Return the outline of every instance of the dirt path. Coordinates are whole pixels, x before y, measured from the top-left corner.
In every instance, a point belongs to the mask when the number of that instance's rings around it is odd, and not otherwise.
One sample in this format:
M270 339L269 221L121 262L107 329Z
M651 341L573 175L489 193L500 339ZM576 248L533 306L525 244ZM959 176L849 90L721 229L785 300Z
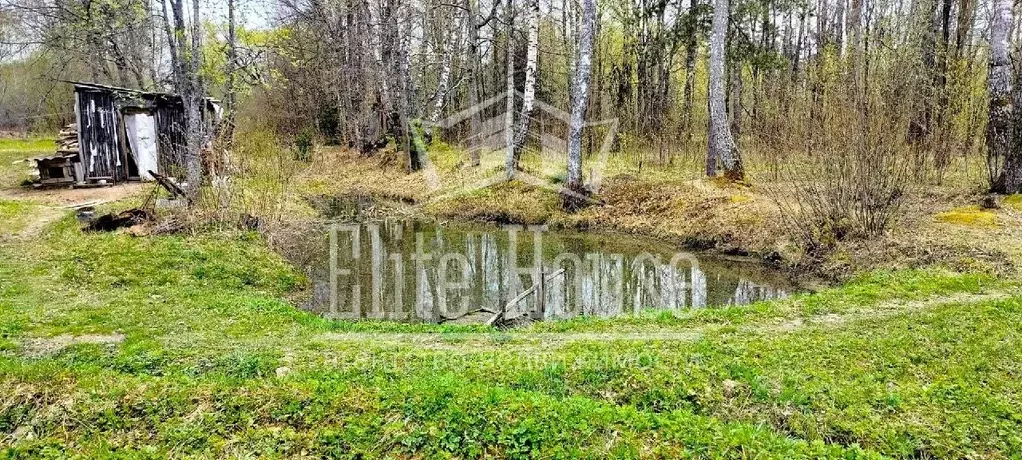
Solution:
M60 219L63 214L64 210L52 207L42 207L39 212L34 214L32 217L16 236L16 239L21 239L23 240L32 238L40 234L45 227Z
M24 188L0 190L0 199L28 202L38 205L38 211L33 213L20 231L13 238L22 240L31 238L41 233L44 228L61 218L66 213L75 208L85 206L93 206L111 202L139 195L150 186L137 183L131 183L107 187L93 188L80 188L76 189L66 188L37 190Z
M153 186L139 183L127 183L108 187L90 188L65 188L43 189L38 190L23 188L0 190L0 198L14 200L27 201L51 207L64 208L70 208L93 202L100 203L112 202L133 196Z
M377 343L412 345L423 348L458 350L469 344L471 348L488 347L551 347L575 342L612 341L675 341L692 342L721 329L721 325L701 325L688 328L672 330L653 330L645 332L626 331L618 332L565 332L561 333L514 331L499 333L493 332L461 333L327 333L320 335L318 339L327 342L371 341ZM991 292L979 294L964 293L918 300L899 300L863 307L842 313L833 313L785 319L766 319L756 324L737 327L737 333L746 333L772 335L798 332L809 328L836 328L853 322L887 318L902 314L955 304L973 304L1012 297L1012 292Z
M797 318L777 323L763 324L752 328L761 333L783 332L791 332L808 327L838 327L852 322L887 318L906 313L910 313L955 304L965 304L970 305L988 301L1005 299L1010 297L1015 293L1009 292L991 292L982 294L964 293L958 293L947 296L918 300L897 300L859 308L843 313L833 313Z

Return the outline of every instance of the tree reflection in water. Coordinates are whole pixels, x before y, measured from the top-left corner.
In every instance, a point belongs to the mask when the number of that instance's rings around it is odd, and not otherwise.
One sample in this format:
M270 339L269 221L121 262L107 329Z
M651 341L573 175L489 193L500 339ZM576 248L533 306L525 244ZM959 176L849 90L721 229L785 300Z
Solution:
M786 296L793 289L783 276L757 263L728 261L678 252L663 243L614 235L587 234L518 227L504 228L458 224L441 225L412 221L386 221L375 223L329 226L318 246L309 248L317 262L310 272L314 291L306 307L331 317L356 319L382 319L417 322L438 322L481 310L494 311L534 284L539 260L546 275L563 268L565 273L548 281L546 287L544 319L568 318L581 315L605 317L633 314L642 310L678 310L749 304L755 301ZM523 311L534 311L536 296L529 295L516 306Z

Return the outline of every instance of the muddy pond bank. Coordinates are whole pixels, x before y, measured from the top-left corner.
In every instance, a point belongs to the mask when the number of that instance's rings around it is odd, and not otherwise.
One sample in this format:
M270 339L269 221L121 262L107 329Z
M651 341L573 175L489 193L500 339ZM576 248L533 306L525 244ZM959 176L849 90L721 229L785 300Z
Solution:
M840 284L859 274L875 271L939 266L957 271L977 271L1015 278L1022 255L1022 204L988 212L994 223L984 226L946 220L943 213L974 206L978 197L974 191L951 187L930 187L910 195L890 230L880 238L836 240L824 250L806 254L798 231L786 224L778 209L778 200L792 200L783 184L762 177L749 184L725 184L686 176L683 171L643 170L613 168L605 174L598 193L600 203L570 214L560 209L557 193L549 188L516 181L493 184L483 188L471 187L493 174L491 169L459 167L457 162L437 161L444 178L439 189L433 189L422 173L413 173L381 163L381 158L361 156L343 149L326 149L298 179L301 197L371 196L368 212L386 215L425 216L429 219L547 225L552 229L609 232L652 238L691 250L752 257L777 267L802 283L815 286ZM556 177L541 176L554 184Z

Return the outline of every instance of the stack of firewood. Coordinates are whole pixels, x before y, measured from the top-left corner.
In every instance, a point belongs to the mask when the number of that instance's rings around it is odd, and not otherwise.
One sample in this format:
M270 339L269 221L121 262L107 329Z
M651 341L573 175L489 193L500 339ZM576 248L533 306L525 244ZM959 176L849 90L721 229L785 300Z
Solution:
M79 145L77 127L75 124L69 124L62 129L59 133L57 142L58 146L57 153L64 155L79 154Z

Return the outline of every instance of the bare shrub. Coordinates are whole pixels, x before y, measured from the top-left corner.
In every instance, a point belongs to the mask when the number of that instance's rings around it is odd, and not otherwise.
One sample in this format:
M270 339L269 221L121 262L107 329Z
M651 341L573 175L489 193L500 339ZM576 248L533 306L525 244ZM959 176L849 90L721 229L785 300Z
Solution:
M913 171L917 150L910 142L908 126L912 115L910 97L912 81L887 79L890 84L859 88L846 71L822 67L810 85L816 85L816 91L789 113L789 126L771 144L786 151L785 155L777 155L781 181L770 190L788 227L810 255L830 248L838 241L851 238L878 238L890 227L914 181ZM897 72L896 67L877 71Z
M230 162L221 168L220 173L209 178L209 187L203 188L197 209L193 210L201 220L220 225L252 227L254 222L273 223L292 217L295 212L293 208L296 202L295 177L308 166L296 156L296 147L280 141L272 131L250 126L240 131L229 155Z

